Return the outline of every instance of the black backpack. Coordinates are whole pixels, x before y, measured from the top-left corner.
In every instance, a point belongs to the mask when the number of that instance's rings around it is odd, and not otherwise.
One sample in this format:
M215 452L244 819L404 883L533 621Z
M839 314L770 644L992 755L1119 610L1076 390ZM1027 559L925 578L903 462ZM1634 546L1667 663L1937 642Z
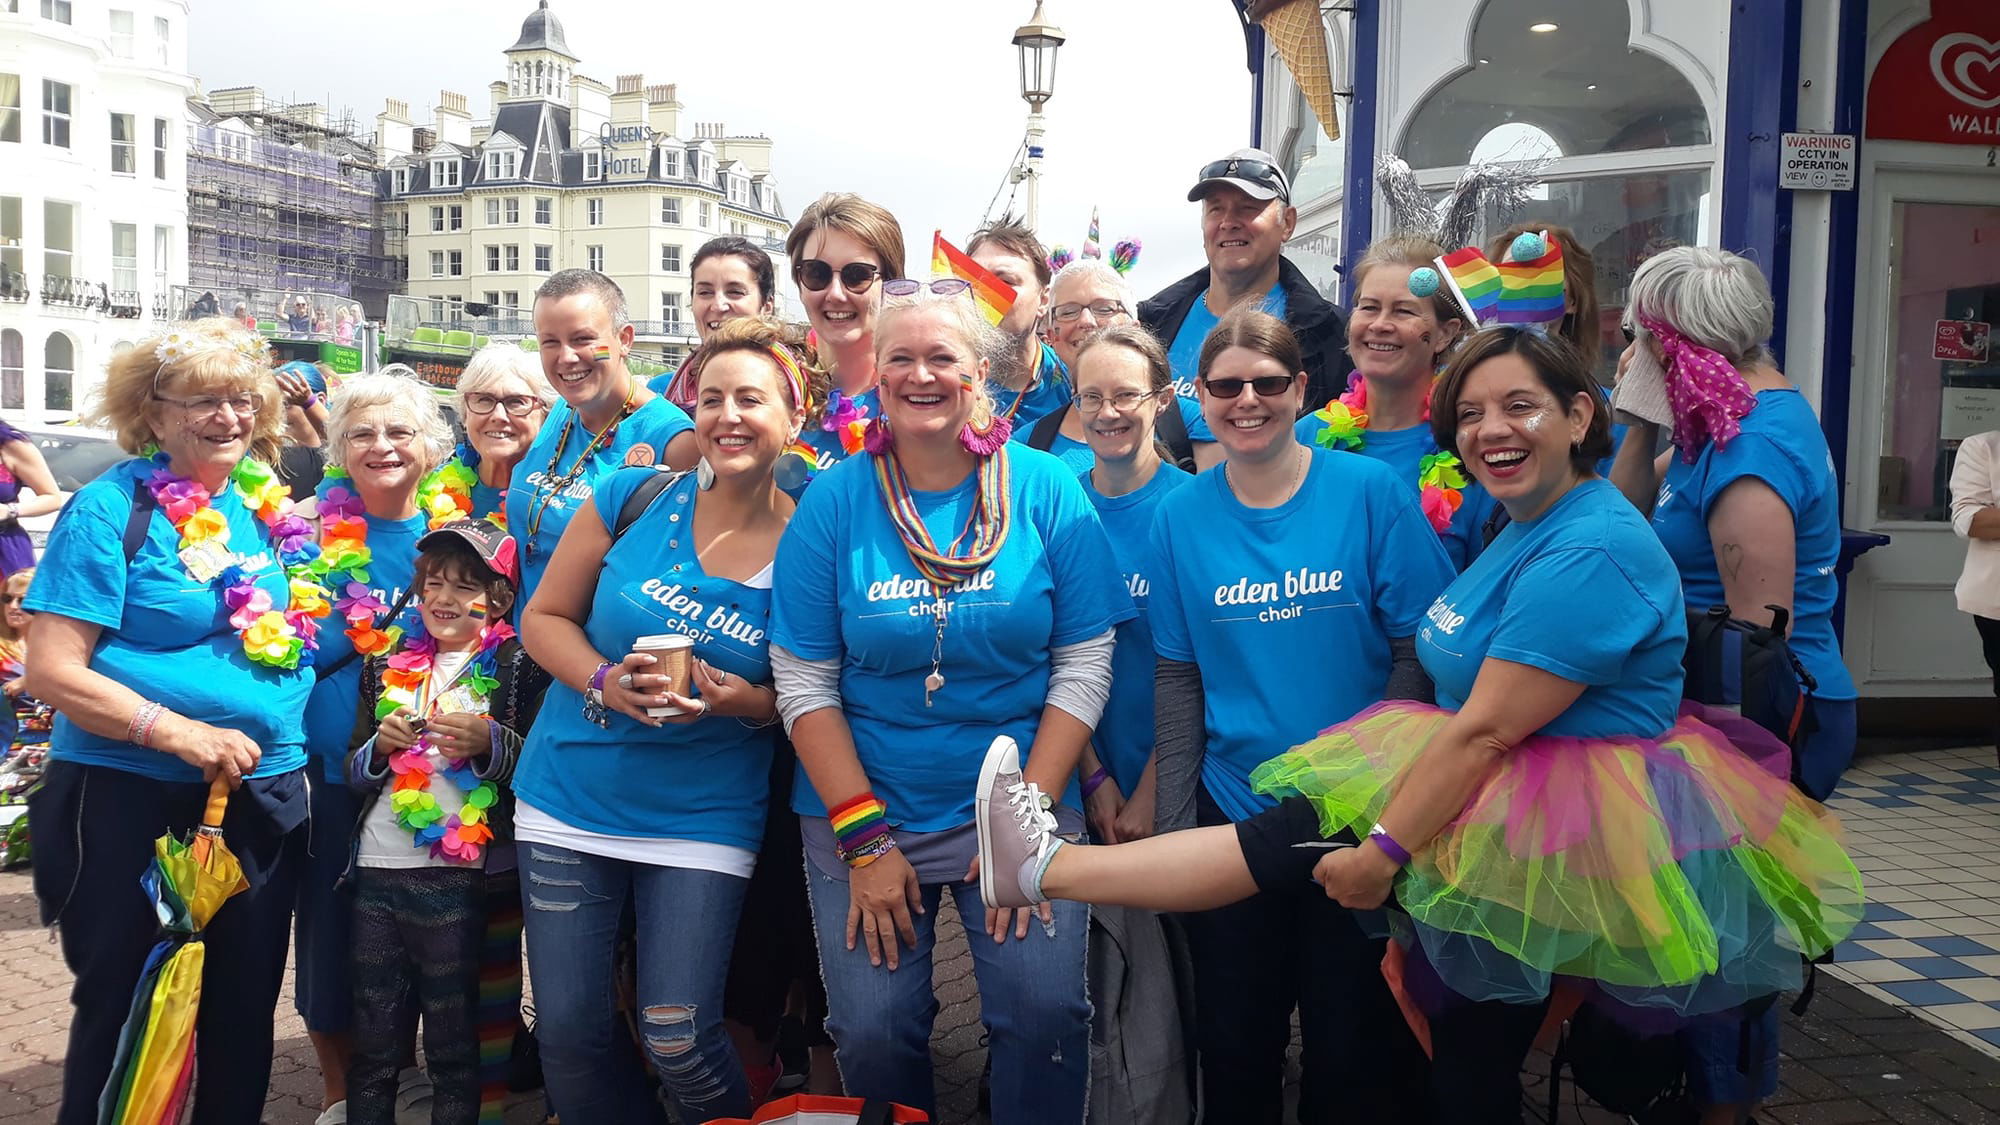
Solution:
M1686 678L1682 696L1696 702L1739 710L1742 716L1777 737L1791 752L1791 780L1801 791L1819 801L1828 796L1803 776L1798 753L1817 728L1811 703L1818 684L1792 650L1786 637L1791 613L1776 604L1764 607L1772 613L1772 622L1766 626L1732 617L1727 605L1716 605L1701 613L1688 614L1688 642L1683 661Z
M1173 408L1161 411L1156 422L1156 439L1165 446L1172 460L1178 467L1191 474L1198 471L1193 454L1193 444L1176 401ZM1029 433L1026 443L1029 447L1044 451L1050 450L1071 407L1066 407L1039 418Z

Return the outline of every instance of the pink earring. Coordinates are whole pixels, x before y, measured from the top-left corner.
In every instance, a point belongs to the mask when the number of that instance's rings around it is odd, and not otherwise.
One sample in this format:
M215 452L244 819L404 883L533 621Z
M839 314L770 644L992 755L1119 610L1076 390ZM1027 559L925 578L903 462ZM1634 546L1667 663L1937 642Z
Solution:
M867 423L863 432L863 444L866 451L872 454L884 454L893 450L894 440L886 416L879 416Z
M1008 417L994 417L983 431L968 421L961 429L959 439L964 448L977 456L991 456L1003 448L1011 436L1012 422Z

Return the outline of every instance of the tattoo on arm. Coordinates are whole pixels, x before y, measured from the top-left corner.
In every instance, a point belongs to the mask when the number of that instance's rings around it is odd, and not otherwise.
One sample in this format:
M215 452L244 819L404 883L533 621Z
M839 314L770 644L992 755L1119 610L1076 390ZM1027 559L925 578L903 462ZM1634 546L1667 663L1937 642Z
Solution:
M1715 551L1719 572L1722 577L1732 582L1740 578L1746 555L1745 549L1740 544L1725 542L1717 545Z

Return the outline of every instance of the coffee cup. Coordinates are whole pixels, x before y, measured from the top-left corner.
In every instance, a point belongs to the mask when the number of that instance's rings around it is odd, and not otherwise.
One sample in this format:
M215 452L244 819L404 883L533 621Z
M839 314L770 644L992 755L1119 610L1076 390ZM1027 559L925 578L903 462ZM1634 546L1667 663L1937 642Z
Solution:
M650 672L668 677L667 690L684 698L690 693L694 640L684 634L671 633L642 636L633 641L633 651L654 656L656 661ZM656 718L673 716L682 713L677 707L669 706L647 707L647 714Z

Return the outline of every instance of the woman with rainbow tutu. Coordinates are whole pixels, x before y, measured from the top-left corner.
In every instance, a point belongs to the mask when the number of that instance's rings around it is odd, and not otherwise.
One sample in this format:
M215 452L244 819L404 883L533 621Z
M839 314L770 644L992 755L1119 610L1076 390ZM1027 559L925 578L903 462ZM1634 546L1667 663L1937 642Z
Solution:
M1393 905L1408 995L1427 1022L1432 1049L1431 1114L1456 1123L1520 1121L1519 1069L1560 977L1590 985L1595 1002L1672 1022L1720 1012L1801 983L1803 960L1828 950L1860 920L1862 886L1829 815L1786 783L1781 746L1748 725L1682 708L1680 695L1686 624L1675 566L1641 516L1593 468L1610 444L1599 391L1574 350L1533 328L1492 328L1474 335L1435 388L1434 434L1508 510L1512 522L1431 607L1417 645L1440 706L1392 700L1372 707L1258 768L1252 783L1282 803L1249 820L1105 848L1061 842L1038 801L978 806L982 867L1007 906L1060 898L1181 911L1207 909L1309 877L1350 909ZM1001 741L988 753L987 772L1006 772L1014 748Z

